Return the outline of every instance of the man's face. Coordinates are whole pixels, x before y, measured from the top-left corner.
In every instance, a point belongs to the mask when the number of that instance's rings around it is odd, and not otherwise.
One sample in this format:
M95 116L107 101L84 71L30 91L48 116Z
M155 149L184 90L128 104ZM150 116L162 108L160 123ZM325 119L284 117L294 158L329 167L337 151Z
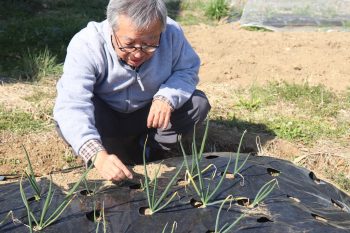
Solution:
M123 51L123 49L118 49L121 47L132 47L134 46L138 48L141 46L158 46L162 29L161 24L159 21L151 25L148 29L142 30L137 29L131 20L123 15L118 17L118 30L114 31L113 42L116 52L120 58L126 62L129 65L133 67L137 67L146 61L151 58L154 52L145 52L140 49L138 49L132 52Z

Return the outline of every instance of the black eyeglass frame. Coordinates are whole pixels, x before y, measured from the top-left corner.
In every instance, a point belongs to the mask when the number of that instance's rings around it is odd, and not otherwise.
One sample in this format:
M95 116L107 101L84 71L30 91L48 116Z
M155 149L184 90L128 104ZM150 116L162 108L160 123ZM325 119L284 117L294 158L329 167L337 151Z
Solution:
M159 44L157 45L150 45L132 46L120 46L121 42L120 44L119 38L116 35L114 31L112 33L114 37L118 47L117 48L123 52L126 53L132 53L138 50L139 50L147 54L150 54L155 52L159 47L160 42L162 34L161 32L159 39ZM151 51L147 51L147 49L151 49Z

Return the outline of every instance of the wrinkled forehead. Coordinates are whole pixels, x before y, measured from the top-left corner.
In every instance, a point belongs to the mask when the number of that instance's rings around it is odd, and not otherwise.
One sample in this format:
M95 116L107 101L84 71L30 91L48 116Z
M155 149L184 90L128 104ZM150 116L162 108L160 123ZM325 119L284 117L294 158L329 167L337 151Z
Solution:
M158 39L162 31L162 25L160 21L156 21L148 26L147 28L138 28L136 24L128 17L123 15L121 15L118 19L118 27L116 31L115 31L120 39L127 40L135 40L137 39L146 40Z
M145 41L150 40L155 40L159 39L160 35L161 34L156 34L152 35L154 34L144 35L145 34L137 35L124 35L120 34L122 35L118 35L119 39L126 40L126 41L143 40Z

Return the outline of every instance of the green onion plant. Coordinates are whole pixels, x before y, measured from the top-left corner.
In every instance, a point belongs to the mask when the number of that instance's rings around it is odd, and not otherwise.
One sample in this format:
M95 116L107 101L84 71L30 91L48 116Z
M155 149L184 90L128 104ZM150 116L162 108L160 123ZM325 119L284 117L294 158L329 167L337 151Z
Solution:
M28 152L27 151L23 145L22 146L23 150L24 150L27 161L28 162L27 171L25 171L25 174L28 179L31 186L35 193L34 196L36 201L40 200L41 196L41 189L39 185L36 180L34 172L32 166L29 156Z
M174 192L168 200L163 204L162 203L164 199L165 199L169 192L169 190L178 176L184 165L184 161L176 173L166 187L158 199L156 196L158 183L158 179L157 177L160 169L161 163L159 166L156 172L153 180L154 180L153 190L151 193L150 183L148 178L148 174L146 164L146 156L145 154L147 141L148 137L147 136L144 146L143 154L144 174L144 184L146 192L148 204L150 212L149 214L151 215L159 211L164 208L174 199L178 192Z
M177 223L175 220L172 226L171 231L170 233L174 233L177 227ZM166 233L167 225L168 227L168 221L163 229L162 233Z
M221 212L223 207L226 202L230 202L230 207L232 202L233 201L237 199L231 195L227 197L226 198L221 204L217 214L215 228L215 232L213 233L225 233L232 232L232 230L231 230L240 220L246 216L246 214L243 214L238 217L232 224L226 223L219 229L220 215ZM252 204L249 205L249 207L254 207L264 200L273 190L277 184L277 180L273 179L262 186L256 195L254 200Z
M191 144L192 150L191 162L190 166L187 160L187 156L181 140L181 135L179 135L178 141L179 141L182 152L182 153L184 157L185 166L187 171L193 178L197 176L195 173L197 167L197 163L199 164L202 159L208 133L209 124L209 120L208 118L206 125L205 131L203 137L201 145L201 146L198 153L198 151L196 143L196 125L194 128L192 146ZM203 174L207 168L202 171Z
M142 180L141 178L140 180L140 188L143 192L146 188L146 185L145 184ZM153 185L154 179L151 179L148 177L147 176L148 182L149 187L154 187L154 183ZM145 180L145 177L144 178Z
M22 183L23 181L23 174L20 181L20 191L22 199L27 211L28 220L30 232L31 233L34 231L38 231L42 230L56 221L61 215L75 197L75 192L78 187L82 181L87 175L90 170L91 170L93 163L90 166L83 174L66 195L64 199L60 205L48 216L47 215L49 209L51 205L52 201L54 197L54 192L52 189L52 177L50 177L50 181L49 188L44 204L43 209L40 210L40 218L36 217L31 209L24 191ZM35 226L32 224L35 223Z
M203 178L201 169L200 168L198 160L195 160L196 164L197 171L196 176L198 176L198 187L195 181L193 176L187 171L186 172L189 179L195 191L199 197L201 202L202 202L202 207L204 208L207 206L216 204L222 202L222 200L218 201L211 201L216 193L219 189L220 188L228 170L232 157L230 156L229 160L223 173L219 181L216 186L212 191L210 188L210 182L206 187L204 183L204 178Z
M273 190L278 183L277 179L273 179L271 180L262 186L256 195L254 199L253 203L248 206L249 207L253 208L254 207L264 200Z
M232 174L234 178L236 174L237 175L241 176L244 181L244 177L240 174L241 169L243 168L247 161L249 157L249 155L247 156L240 166L238 166L238 164L240 156L240 151L243 139L247 131L245 130L242 135L240 139L239 145L238 148L236 155L235 164L233 173Z
M97 192L97 186L95 181L94 185L94 188L92 189L90 189L90 187L87 181L86 176L82 181L84 186L87 193L87 196L94 196Z
M192 147L193 149L192 162L191 166L188 165L186 155L182 145L180 144L184 156L184 160L186 165L186 175L189 179L195 191L199 197L202 203L202 207L204 207L222 202L223 201L217 201L211 202L214 196L219 189L226 176L229 167L232 159L231 155L223 173L220 179L215 188L210 189L210 182L207 187L204 184L203 172L211 167L211 165L207 166L203 171L200 167L200 162L203 156L203 152L207 135L209 120L207 123L204 135L199 153L197 151L195 144L195 139L193 141ZM242 168L247 160L244 161L242 165L238 166L239 155L239 151L242 143L243 137L245 133L244 133L241 138L238 149L237 157L235 163L234 174L237 174ZM198 186L195 181L195 177L199 176L198 177ZM195 138L195 132L193 137ZM213 178L216 175L214 174Z
M235 200L232 195L227 196L225 199L221 204L216 217L215 229L214 233L224 233L229 232L232 227L234 227L244 216L245 218L245 214L240 215L234 222L230 224L229 223L225 223L219 230L220 214L225 203L228 202L230 203L230 207L233 200Z
M102 208L99 214L99 216L96 215L96 205L94 202L94 221L96 224L96 231L94 232L98 233L99 231L100 224L102 221L103 227L103 232L106 233L106 222L104 210L104 203L102 204Z
M0 221L0 226L5 223L10 216L11 216L13 222L16 223L20 223L20 221L16 218L15 218L12 210L8 212L6 216L5 216L3 220Z

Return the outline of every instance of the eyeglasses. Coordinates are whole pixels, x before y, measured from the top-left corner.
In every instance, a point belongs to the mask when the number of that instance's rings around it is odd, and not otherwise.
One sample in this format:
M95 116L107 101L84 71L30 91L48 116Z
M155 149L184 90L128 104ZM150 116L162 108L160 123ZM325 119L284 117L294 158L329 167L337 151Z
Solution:
M136 52L134 51L140 50L145 53L152 53L156 51L159 47L159 45L146 45L136 46L120 46L121 43L120 43L119 39L115 34L113 31L113 35L115 38L115 40L118 46L118 50L119 48L122 52L129 53ZM160 42L161 34L160 36L159 40Z

